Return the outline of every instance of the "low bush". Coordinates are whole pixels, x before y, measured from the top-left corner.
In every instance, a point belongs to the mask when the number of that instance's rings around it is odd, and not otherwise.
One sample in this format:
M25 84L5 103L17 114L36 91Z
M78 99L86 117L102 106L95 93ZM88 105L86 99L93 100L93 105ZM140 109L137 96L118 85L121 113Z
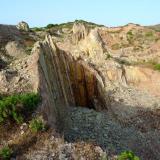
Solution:
M49 24L45 27L48 29L50 29L50 28L58 26L58 24Z
M0 124L4 122L5 120L10 119L16 121L17 123L21 123L23 120L23 115L29 112L32 112L37 106L40 100L40 96L38 94L32 93L28 93L26 94L13 95L5 97L4 97L0 99Z
M160 71L160 64L155 64L154 67L154 69Z
M133 43L134 35L132 31L131 30L127 32L127 39L130 44L132 44Z
M36 132L45 130L45 126L44 121L42 117L35 117L37 118L33 118L30 122L29 127L31 130L31 131Z
M0 150L0 159L9 160L12 154L12 150L7 146L3 148Z
M144 35L147 37L153 37L154 35L155 34L151 31L148 32Z
M90 22L83 20L79 19L81 20L75 20L74 23L82 23L89 26L96 27L96 26L99 27L104 27L104 25L100 25L92 22Z
M39 31L43 31L44 29L40 27L41 28L37 27L33 27L35 28L32 28L32 30L38 32Z
M131 65L130 62L126 61L128 60L116 58L114 59L120 64L125 65L129 65L127 66Z
M140 158L136 156L135 155L132 151L126 151L122 152L118 157L118 160L140 160Z
M27 47L26 49L26 53L29 55L30 55L33 47Z
M108 53L107 55L106 53L106 59L109 59L113 57Z

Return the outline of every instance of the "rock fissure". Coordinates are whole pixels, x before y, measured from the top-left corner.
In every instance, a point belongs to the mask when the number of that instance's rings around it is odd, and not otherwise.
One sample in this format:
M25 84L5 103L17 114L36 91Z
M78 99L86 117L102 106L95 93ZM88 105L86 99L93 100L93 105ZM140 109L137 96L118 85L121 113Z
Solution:
M76 60L63 51L59 50L54 46L57 49L53 51L53 45L54 45L51 39L52 38L48 36L47 43L51 43L50 48L51 46L51 53L53 61L54 62L51 62L53 66L53 70L57 69L55 76L57 78L57 82L61 82L61 86L60 90L64 91L63 92L63 96L65 97L65 101L67 105L72 106L85 106L90 108L94 108L93 103L94 103L94 99L98 99L96 100L99 101L99 104L106 105L99 99L103 99L99 96L99 88L97 87L100 87L99 80L102 82L102 80L98 72L91 68L86 64L82 61ZM47 50L44 51L47 52Z

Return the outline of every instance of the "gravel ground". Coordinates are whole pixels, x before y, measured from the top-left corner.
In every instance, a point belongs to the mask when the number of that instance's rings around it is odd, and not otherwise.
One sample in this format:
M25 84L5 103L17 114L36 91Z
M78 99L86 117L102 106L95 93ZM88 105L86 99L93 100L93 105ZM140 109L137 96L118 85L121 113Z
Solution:
M159 131L154 131L142 133L133 126L126 126L117 122L113 120L111 116L107 113L96 112L96 111L90 109L79 107L75 107L77 108L70 108L69 113L69 117L67 121L67 126L65 132L65 139L71 142L73 142L79 140L91 141L96 143L106 150L106 152L112 153L115 154L119 153L125 150L131 150L137 154L137 155L143 159L148 160L158 160L160 159L160 155L158 151L160 146L160 139L156 138L159 137L160 133Z

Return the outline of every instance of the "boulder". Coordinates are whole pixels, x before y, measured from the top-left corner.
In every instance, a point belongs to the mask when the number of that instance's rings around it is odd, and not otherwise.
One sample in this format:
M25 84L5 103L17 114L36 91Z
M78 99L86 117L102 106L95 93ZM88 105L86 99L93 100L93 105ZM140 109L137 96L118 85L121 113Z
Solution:
M30 30L29 27L29 25L25 22L24 21L20 22L17 26L17 27L19 30L28 32Z
M25 50L22 44L19 43L21 42L15 41L10 41L12 42L8 42L6 46L5 45L6 52L9 56L18 58L19 57L23 57L21 56L25 55Z

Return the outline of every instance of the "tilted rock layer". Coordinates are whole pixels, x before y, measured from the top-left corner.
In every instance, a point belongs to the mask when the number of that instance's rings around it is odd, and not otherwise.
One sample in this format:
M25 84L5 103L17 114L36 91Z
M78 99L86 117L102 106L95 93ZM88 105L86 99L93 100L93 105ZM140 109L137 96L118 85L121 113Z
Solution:
M49 123L53 125L55 123L51 123L54 117L60 119L67 113L67 107L72 106L86 106L92 108L96 107L95 102L101 107L105 108L106 103L104 97L100 94L103 94L103 89L104 85L102 79L98 73L98 72L93 69L88 65L82 61L76 60L72 56L57 48L53 42L51 37L49 35L44 42L36 44L33 50L33 56L36 56L39 76L36 82L38 81L38 89L39 89L44 102L44 106L42 106L43 113L46 113L46 117L48 118ZM55 121L59 122L60 120ZM64 109L64 114L63 112Z

